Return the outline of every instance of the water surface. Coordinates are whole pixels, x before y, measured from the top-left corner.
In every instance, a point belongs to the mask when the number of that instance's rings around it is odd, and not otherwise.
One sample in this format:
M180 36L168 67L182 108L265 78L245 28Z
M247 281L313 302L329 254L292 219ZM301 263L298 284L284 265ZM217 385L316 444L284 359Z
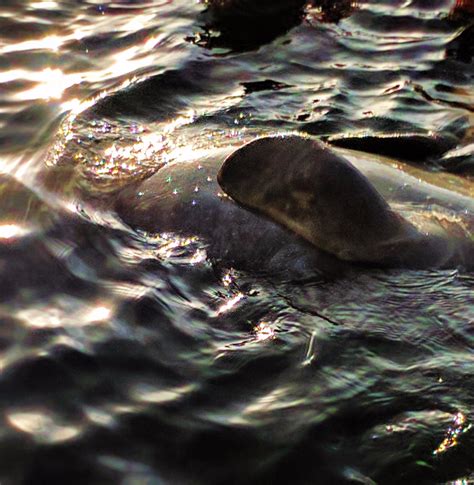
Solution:
M244 483L441 483L470 476L474 468L474 352L474 274L461 270L396 271L363 269L341 279L289 281L242 271L208 259L203 240L134 232L118 219L108 203L121 187L152 174L165 163L195 151L238 142L260 134L295 130L328 138L344 135L417 134L435 149L417 148L417 157L426 169L449 169L468 179L472 174L473 119L472 6L465 2L411 0L342 2L338 11L311 8L262 22L232 13L231 20L206 12L203 4L186 1L34 1L6 0L0 8L0 255L0 482L5 483Z

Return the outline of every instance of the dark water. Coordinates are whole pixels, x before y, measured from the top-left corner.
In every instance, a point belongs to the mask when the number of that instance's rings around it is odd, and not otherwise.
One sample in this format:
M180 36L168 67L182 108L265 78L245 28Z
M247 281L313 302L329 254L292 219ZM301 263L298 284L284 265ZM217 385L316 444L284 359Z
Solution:
M0 483L204 483L444 483L467 483L474 470L474 274L461 271L415 271L361 270L335 281L284 281L240 271L207 259L203 241L137 233L122 224L108 204L121 187L151 174L165 162L260 134L298 130L327 138L364 133L360 148L418 159L427 169L442 168L472 177L474 87L472 2L406 0L324 3L301 12L301 2L250 3L242 0L236 9L207 12L202 4L186 1L93 0L45 1L3 0L0 7L0 169L3 173L0 190ZM382 148L376 144L382 134L390 139Z

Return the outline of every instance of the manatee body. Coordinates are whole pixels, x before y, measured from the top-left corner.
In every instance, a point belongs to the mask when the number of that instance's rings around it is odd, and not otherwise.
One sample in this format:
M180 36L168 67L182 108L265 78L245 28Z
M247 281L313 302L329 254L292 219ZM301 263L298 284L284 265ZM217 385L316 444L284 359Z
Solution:
M461 179L439 174L433 175L418 171L401 170L399 163L361 153L331 148L313 139L294 135L259 138L243 146L211 150L207 154L196 153L194 159L168 164L147 180L122 192L116 202L116 211L128 225L148 231L200 237L207 245L209 256L243 268L260 269L271 272L321 272L325 274L337 274L355 264L412 268L474 266L474 195L470 184L458 184Z
M155 233L166 233L186 237L196 236L205 243L208 257L236 267L275 275L279 273L285 277L308 277L316 273L322 273L328 276L336 276L348 269L346 263L340 261L334 256L322 251L287 229L264 216L243 208L226 195L217 182L217 174L223 162L236 148L228 147L196 153L193 158L182 162L173 162L163 167L155 174L138 185L128 188L121 192L115 204L116 209L123 221L134 228Z

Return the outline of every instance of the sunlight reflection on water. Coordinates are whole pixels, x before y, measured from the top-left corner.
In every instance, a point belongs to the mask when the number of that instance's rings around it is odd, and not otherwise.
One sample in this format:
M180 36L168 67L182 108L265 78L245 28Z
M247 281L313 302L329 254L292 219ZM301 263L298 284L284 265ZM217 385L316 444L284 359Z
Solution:
M324 137L335 134L422 131L429 136L440 131L460 143L451 149L452 158L470 156L473 95L471 65L455 57L470 51L454 46L464 25L453 19L454 2L351 2L335 23L321 7L308 8L306 17L266 38L257 35L273 25L268 19L235 27L212 18L201 3L180 1L10 1L0 8L0 148L9 154L0 159L3 173L0 224L0 412L4 416L0 445L11 458L0 463L0 481L108 483L170 482L223 483L231 477L246 483L401 483L433 483L472 474L473 344L474 278L462 270L393 271L365 269L341 279L289 281L237 270L212 259L205 240L168 233L134 232L111 209L116 191L170 163L200 162L213 151L266 133L302 132ZM204 193L208 179L193 184L194 195ZM172 197L181 197L180 185L170 179ZM471 2L457 1L457 8L469 13ZM444 130L455 120L457 128Z

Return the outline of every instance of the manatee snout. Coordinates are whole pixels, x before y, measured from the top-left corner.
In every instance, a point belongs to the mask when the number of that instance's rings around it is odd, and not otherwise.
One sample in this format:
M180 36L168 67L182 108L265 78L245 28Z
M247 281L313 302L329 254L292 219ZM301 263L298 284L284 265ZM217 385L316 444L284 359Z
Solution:
M263 214L304 238L319 248L341 258L359 261L378 261L381 257L374 248L400 234L402 229L398 218L394 217L390 207L365 176L346 160L321 143L311 138L290 135L261 138L253 141L235 151L226 159L217 176L218 182L225 192L241 205Z
M315 157L315 152L320 150L320 145L313 141L299 136L275 136L256 139L240 148L227 157L217 175L217 181L226 193L243 205L249 206L253 204L278 204L283 198L289 198L298 193L302 198L309 199L314 191L314 187L308 176L308 148L312 151L311 158Z

